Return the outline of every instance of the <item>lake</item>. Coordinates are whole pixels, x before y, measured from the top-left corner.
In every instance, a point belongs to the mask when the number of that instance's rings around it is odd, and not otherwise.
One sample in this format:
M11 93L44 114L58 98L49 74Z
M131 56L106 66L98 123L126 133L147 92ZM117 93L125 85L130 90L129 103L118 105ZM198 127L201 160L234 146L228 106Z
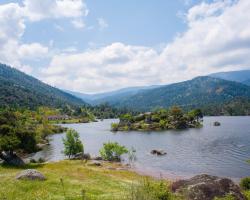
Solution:
M179 177L189 177L196 174L205 173L237 179L250 175L250 165L245 161L250 159L250 117L204 117L203 128L197 129L192 129L177 131L172 130L168 131L156 132L152 131L148 132L138 132L134 131L128 132L120 132L114 133L110 131L110 124L118 120L106 120L93 123L63 125L67 127L72 128L79 132L80 137L84 144L85 152L94 155L98 155L99 150L104 142L111 141L115 141L129 148L134 147L136 151L137 160L134 164L137 171L156 176ZM35 158L43 157L47 160L52 161L57 161L65 158L62 153L63 147L62 139L64 134L52 135L50 144L44 150L35 154ZM155 156L150 154L151 149L164 149L168 154L164 156ZM221 126L216 127L212 125L215 120L221 122Z

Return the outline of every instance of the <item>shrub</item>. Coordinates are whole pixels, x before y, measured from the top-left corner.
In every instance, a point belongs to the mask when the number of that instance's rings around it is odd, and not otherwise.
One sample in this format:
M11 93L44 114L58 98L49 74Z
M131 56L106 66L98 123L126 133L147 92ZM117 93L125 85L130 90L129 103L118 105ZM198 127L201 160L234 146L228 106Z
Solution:
M159 124L162 129L164 129L166 127L166 123L168 123L164 120L160 120Z
M241 188L245 190L250 190L250 177L246 177L242 179L241 178L240 184Z
M117 123L112 123L111 126L112 131L118 131L118 128L119 124Z
M120 120L124 122L132 122L133 120L133 116L130 114L128 113L120 116Z
M172 199L172 195L167 186L166 182L162 181L152 181L147 178L145 178L138 184L133 184L131 187L130 192L127 196L126 199L129 200L168 200Z
M102 148L100 149L100 153L101 157L105 160L112 161L120 161L122 155L128 153L127 147L119 145L117 142L107 142L109 143L104 143Z
M64 148L64 154L70 158L78 153L83 153L84 151L83 145L79 138L79 133L72 129L68 129L66 133L66 138L63 138Z

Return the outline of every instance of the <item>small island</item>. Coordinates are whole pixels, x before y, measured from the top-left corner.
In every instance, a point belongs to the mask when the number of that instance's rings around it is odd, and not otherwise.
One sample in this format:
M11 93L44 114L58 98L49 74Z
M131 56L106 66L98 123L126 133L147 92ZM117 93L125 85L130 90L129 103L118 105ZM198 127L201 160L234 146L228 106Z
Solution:
M186 113L180 108L176 106L169 109L159 109L153 112L142 113L138 115L134 116L130 114L126 114L119 117L119 123L112 123L111 126L112 131L152 131L150 130L156 131L176 129L198 128L202 126L202 121L203 115L201 109L195 109L190 111Z

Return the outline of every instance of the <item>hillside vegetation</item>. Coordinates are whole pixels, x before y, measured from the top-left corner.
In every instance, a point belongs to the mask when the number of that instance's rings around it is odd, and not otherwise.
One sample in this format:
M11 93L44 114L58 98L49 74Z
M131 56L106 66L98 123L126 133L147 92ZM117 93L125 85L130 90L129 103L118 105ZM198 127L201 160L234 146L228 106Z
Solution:
M146 111L153 110L156 108L168 108L174 105L176 105L185 109L190 109L200 107L204 107L210 105L219 105L227 103L236 99L237 98L243 98L248 101L250 97L250 87L243 84L210 77L200 77L187 81L173 84L153 89L140 92L135 95L130 96L112 104L113 105L119 107L125 107L132 108L137 110Z
M59 107L67 104L72 105L85 105L84 101L72 95L50 86L26 74L8 66L0 63L0 106L3 107L7 106L16 107L21 107L34 108L40 106L44 106Z

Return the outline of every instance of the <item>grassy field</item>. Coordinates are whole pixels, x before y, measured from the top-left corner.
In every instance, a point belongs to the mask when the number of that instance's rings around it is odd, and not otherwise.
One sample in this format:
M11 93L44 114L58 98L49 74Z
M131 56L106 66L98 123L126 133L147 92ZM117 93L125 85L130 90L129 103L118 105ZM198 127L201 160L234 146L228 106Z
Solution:
M65 200L63 199L72 200L84 199L93 200L115 200L126 199L126 196L131 189L131 185L137 184L138 180L144 179L143 177L135 173L128 171L107 169L107 167L119 167L119 165L110 164L108 163L101 167L90 166L82 161L60 161L62 162L43 164L34 164L26 166L25 168L33 168L43 173L47 179L46 181L34 181L16 180L15 177L17 173L24 170L19 168L12 168L5 166L0 166L0 200L54 200ZM86 192L86 199L82 193Z
M66 160L60 162L41 164L30 164L22 168L16 168L0 165L0 200L135 200L142 199L153 200L157 199L178 200L183 199L172 194L169 189L158 190L158 194L161 194L163 191L168 193L166 198L147 198L154 190L150 190L152 185L148 187L149 182L155 184L158 186L164 183L164 188L168 187L169 183L164 181L156 180L148 177L142 176L130 171L116 169L122 167L119 163L104 163L101 167L91 166L87 163L83 161L70 161ZM14 178L18 173L25 169L32 169L36 169L45 175L47 179L46 181L39 181L17 180ZM134 193L146 194L146 198L132 198L131 191ZM137 191L136 186L146 181L150 181L146 182L147 187ZM245 191L246 198L250 200L250 191ZM234 200L229 196L224 198L218 198L216 199L229 200Z

